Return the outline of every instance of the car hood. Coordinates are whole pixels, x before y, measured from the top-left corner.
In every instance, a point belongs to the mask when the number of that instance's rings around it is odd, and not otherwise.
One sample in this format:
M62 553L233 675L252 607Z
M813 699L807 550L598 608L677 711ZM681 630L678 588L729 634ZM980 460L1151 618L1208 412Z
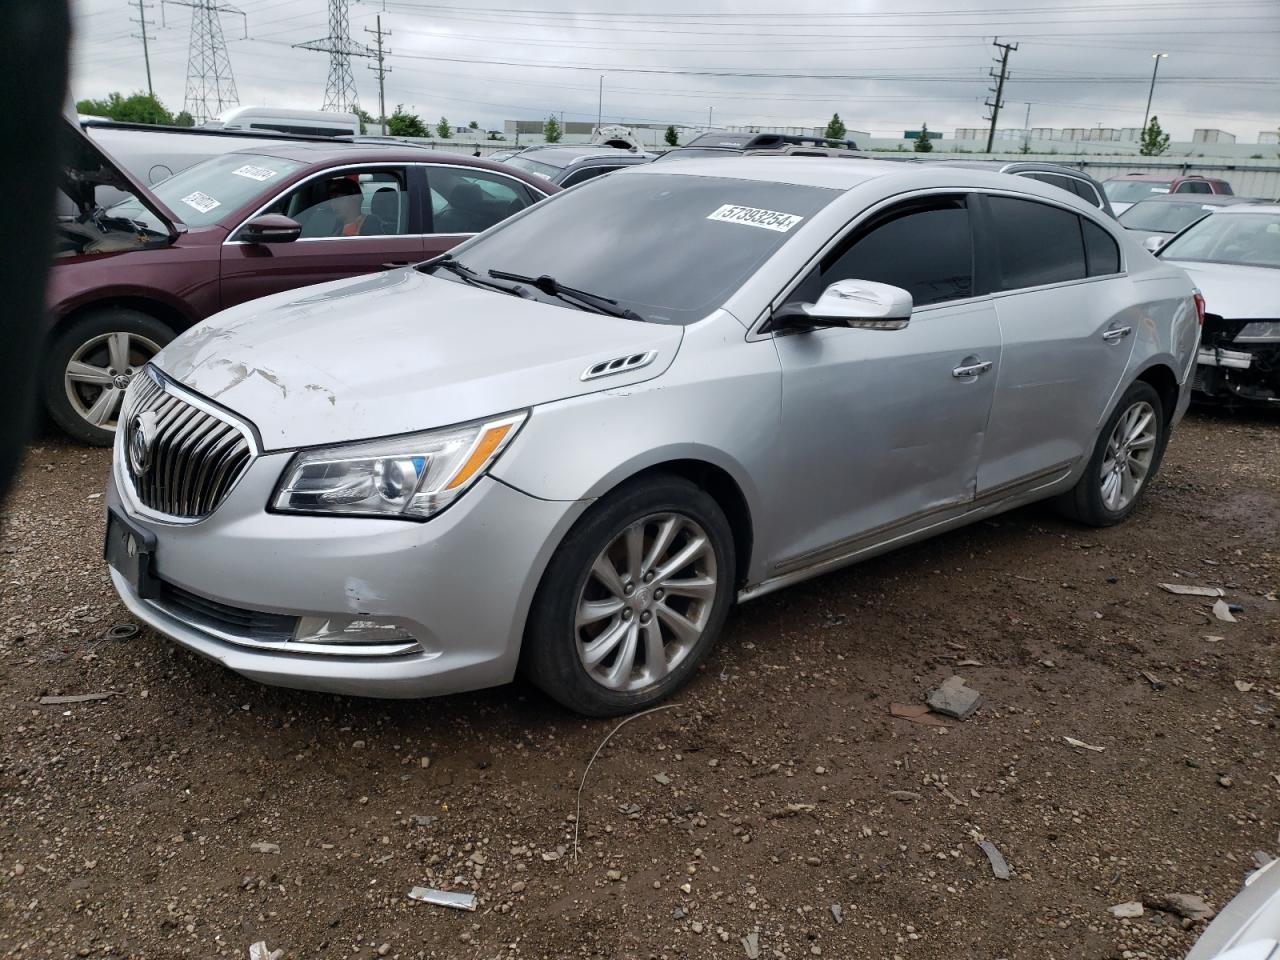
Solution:
M289 291L231 308L192 328L164 349L154 362L167 376L249 420L258 428L265 450L286 449L393 435L454 424L568 397L627 386L658 376L669 366L681 343L683 327L625 320L481 289L407 268ZM588 368L623 357L635 358L653 351L652 359L619 372L583 379Z
M1274 862L1253 874L1244 887L1210 924L1185 960L1271 960L1280 955L1280 862Z
M61 149L63 161L60 189L75 205L81 215L89 214L99 205L96 199L96 189L101 186L111 187L137 199L165 228L172 238L186 229L172 211L69 119L63 118Z
M1228 319L1280 319L1280 269L1241 265L1184 261L1168 258L1165 262L1178 266L1186 271L1205 298L1207 312Z

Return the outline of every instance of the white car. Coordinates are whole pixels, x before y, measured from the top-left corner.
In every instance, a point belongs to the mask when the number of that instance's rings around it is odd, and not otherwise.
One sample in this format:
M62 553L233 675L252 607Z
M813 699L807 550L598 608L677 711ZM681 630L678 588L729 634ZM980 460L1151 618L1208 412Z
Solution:
M1280 960L1280 868L1278 860L1273 860L1247 877L1244 887L1209 926L1185 960Z

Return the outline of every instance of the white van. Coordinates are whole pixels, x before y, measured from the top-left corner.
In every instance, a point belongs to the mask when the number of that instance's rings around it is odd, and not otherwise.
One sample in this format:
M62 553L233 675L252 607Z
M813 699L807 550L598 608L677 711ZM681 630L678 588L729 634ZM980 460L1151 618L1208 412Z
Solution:
M223 111L217 118L203 125L208 128L249 132L258 131L329 137L353 136L361 134L359 118L354 114L329 112L240 106Z

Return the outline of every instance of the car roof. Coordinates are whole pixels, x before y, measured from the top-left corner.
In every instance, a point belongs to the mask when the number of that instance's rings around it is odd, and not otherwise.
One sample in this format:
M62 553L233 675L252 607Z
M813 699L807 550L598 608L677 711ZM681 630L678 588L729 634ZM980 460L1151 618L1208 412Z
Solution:
M1138 201L1133 205L1154 203L1159 204L1190 204L1224 206L1243 204L1259 203L1252 198L1231 195L1211 194L1183 193L1181 194L1163 194Z
M837 157L775 156L751 154L729 162L712 158L687 160L680 163L646 165L619 171L611 176L655 175L662 176L697 176L792 184L847 191L877 179L893 180L894 188L1010 189L1060 202L1068 195L1096 215L1099 211L1058 187L1036 180L993 171L966 168L947 163L905 163L889 160Z
M1227 214L1236 215L1265 214L1280 214L1280 202L1262 201L1263 202L1245 203L1230 205L1214 216Z
M607 158L605 159L644 158L649 155L640 152L602 145L556 145L541 147L536 150L536 156L530 156L537 162L554 166L565 167L583 159Z
M1086 179L1092 179L1089 174L1063 164L1041 161L982 160L957 158L940 158L932 159L922 158L918 161L924 163L942 161L957 167L991 170L1008 173L1023 172L1037 172L1054 173Z
M432 163L481 168L518 176L527 183L536 183L544 193L548 181L531 179L526 173L502 163L459 153L432 150L402 143L334 141L336 142L309 141L289 141L238 150L232 153L260 156L268 156L291 160L310 166L321 167L340 164L383 163Z
M1166 174L1148 173L1129 173L1107 178L1111 180L1125 180L1169 182L1175 180L1213 180L1218 178L1211 178L1198 175L1170 173Z

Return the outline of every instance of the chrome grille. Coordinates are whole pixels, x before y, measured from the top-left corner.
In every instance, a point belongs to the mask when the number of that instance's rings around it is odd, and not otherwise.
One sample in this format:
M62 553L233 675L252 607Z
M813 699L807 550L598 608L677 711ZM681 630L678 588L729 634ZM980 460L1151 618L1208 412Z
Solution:
M149 368L134 378L126 395L120 421L124 428L122 452L123 464L139 503L153 511L176 518L198 520L210 515L222 502L248 466L254 452L246 431L234 422L186 400L160 380ZM139 443L147 456L135 458L132 452ZM143 418L149 423L149 429L144 429ZM134 459L142 459L141 469Z

